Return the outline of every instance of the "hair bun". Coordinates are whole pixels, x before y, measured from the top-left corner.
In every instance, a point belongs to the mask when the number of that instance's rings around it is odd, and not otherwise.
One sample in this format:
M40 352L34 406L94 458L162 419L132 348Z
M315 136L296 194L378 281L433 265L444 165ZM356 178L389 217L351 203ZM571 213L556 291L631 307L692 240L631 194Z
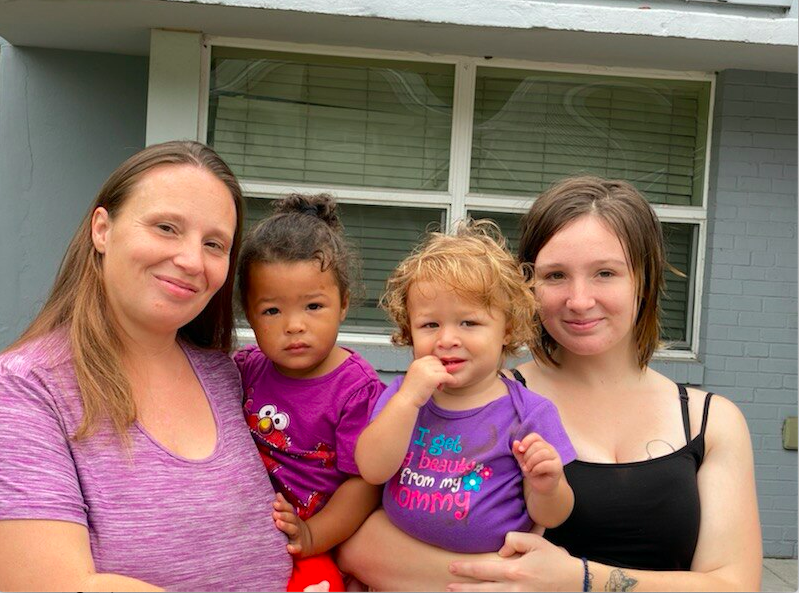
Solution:
M339 229L342 227L338 213L337 205L333 196L327 193L323 193L311 195L307 194L292 193L277 201L274 206L274 212L287 214L296 213L313 216L318 218L334 229Z

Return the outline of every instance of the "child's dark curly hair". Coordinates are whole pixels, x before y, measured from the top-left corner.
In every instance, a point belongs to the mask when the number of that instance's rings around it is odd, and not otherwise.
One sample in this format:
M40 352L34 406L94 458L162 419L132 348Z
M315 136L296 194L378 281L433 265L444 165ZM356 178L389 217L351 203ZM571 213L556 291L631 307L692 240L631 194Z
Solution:
M318 261L321 271L331 270L338 286L342 302L350 299L357 263L355 251L346 240L335 200L330 194L324 193L313 195L293 193L275 202L272 214L260 222L248 232L242 243L238 266L238 287L242 310L247 311L247 298L250 282L250 269L254 263L267 263L299 262L314 260Z

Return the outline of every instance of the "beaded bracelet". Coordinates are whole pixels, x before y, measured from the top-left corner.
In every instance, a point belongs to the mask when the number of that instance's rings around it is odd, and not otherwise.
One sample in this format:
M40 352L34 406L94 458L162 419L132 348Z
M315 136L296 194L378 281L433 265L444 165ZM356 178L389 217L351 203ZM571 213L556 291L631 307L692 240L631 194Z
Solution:
M586 557L580 557L583 564L584 573L583 578L583 583L582 592L586 593L590 591L590 585L588 563Z

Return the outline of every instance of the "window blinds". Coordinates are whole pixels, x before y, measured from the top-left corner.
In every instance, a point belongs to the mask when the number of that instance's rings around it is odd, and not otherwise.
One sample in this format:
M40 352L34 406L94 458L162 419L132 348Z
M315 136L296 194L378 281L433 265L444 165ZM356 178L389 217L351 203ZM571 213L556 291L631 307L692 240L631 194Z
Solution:
M452 65L318 56L225 48L213 48L209 110L209 142L231 166L236 174L246 179L333 185L364 186L410 190L447 190L454 69Z
M701 206L707 118L710 84L706 82L629 78L488 68L478 68L476 85L470 190L475 193L494 194L535 195L547 188L552 182L568 175L589 173L632 181L654 203Z

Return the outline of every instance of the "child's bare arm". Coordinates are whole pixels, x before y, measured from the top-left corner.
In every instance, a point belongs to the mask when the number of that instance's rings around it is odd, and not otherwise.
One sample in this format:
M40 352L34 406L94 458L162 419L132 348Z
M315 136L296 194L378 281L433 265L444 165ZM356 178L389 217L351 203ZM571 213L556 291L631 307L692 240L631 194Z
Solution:
M380 503L382 488L368 483L361 477L351 477L339 487L322 510L309 519L307 523L312 534L314 550L311 554L317 554L328 550L350 537L361 525Z
M381 489L368 483L359 477L353 476L338 487L323 509L305 521L297 517L291 505L279 494L275 504L275 519L277 527L289 537L288 551L292 554L305 557L323 553L350 537L360 526L379 503Z
M381 484L386 482L400 467L406 455L413 429L417 419L419 410L430 398L437 386L450 383L454 380L439 359L434 356L426 356L416 360L412 363L400 388L391 398L383 409L361 434L356 445L355 459L362 477L371 484Z
M293 507L285 498L281 493L277 493L274 504L273 518L277 528L287 535L288 539L287 549L290 554L297 555L303 557L309 555L303 552L313 548L312 536L308 526L307 522L298 517Z
M528 512L535 523L547 528L556 527L565 521L571 513L574 505L574 494L564 475L561 458L553 446L536 433L530 433L520 441L513 441L513 452L521 469L524 479L524 494Z
M399 468L406 454L412 431L418 415L418 408L404 399L400 390L391 399L380 413L362 432L356 444L355 458L359 471L364 479L371 484L379 485L387 481Z

